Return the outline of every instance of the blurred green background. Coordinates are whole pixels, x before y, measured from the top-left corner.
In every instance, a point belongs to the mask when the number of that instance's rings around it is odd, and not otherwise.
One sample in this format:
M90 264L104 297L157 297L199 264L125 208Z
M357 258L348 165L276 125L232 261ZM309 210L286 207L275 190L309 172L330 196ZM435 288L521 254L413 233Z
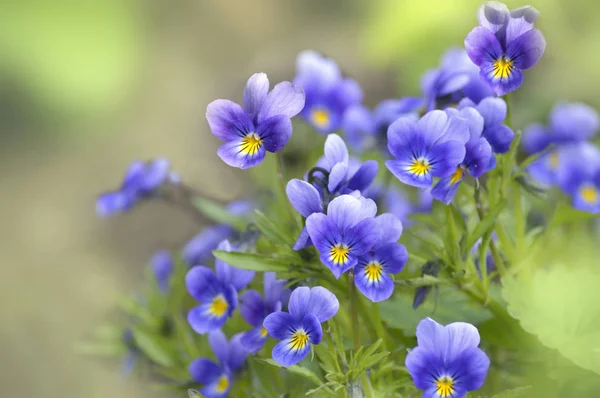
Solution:
M357 78L363 87L368 105L392 96L419 95L419 77L426 68L435 67L447 46L461 46L466 33L476 24L476 10L481 2L473 0L367 0L361 1L199 0L89 0L27 0L2 2L0 6L0 169L2 278L0 284L0 353L2 397L147 397L151 389L143 380L120 377L120 364L76 356L72 348L74 342L87 336L92 327L114 315L115 299L142 286L144 266L155 249L177 249L200 229L197 223L184 214L159 203L150 203L123 217L102 221L94 216L95 195L116 186L130 160L167 156L183 180L214 197L228 199L242 194L241 173L228 168L216 157L217 140L210 135L204 116L206 105L215 98L240 99L245 80L256 71L268 72L272 82L293 78L296 53L312 47L336 59L346 73ZM525 83L515 96L514 122L517 128L536 120L545 121L546 114L557 99L582 100L598 108L597 84L600 80L600 4L584 0L539 0L532 4L542 12L538 24L549 44L541 63L526 73ZM510 8L526 4L509 0Z

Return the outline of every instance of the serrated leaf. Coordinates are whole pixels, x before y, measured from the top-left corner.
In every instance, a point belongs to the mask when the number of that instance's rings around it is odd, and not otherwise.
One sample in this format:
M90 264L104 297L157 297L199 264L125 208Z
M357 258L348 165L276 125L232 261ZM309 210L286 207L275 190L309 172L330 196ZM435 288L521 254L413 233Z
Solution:
M388 327L403 330L406 335L414 336L416 332L416 327L419 322L426 317L430 317L440 323L445 324L458 321L468 322L475 325L487 319L491 318L492 314L484 307L470 300L466 295L451 287L440 286L439 291L439 296L437 309L435 303L435 292L432 292L424 303L415 310L412 306L413 297L406 294L397 294L390 299L380 303L381 318L385 321Z
M138 327L133 327L131 328L136 346L152 361L165 367L169 367L173 366L173 360L169 346L169 341L159 335L148 332Z
M488 213L477 225L471 234L470 233L466 244L466 248L469 249L473 247L479 238L480 238L487 232L494 228L495 223L497 219L500 214L504 209L508 203L508 200L503 200L498 204L491 209Z
M523 387L518 387L513 389L507 390L504 391L498 394L492 396L492 398L512 398L522 396L530 391L533 388L530 386L521 386Z
M256 226L267 239L274 243L289 246L291 247L294 243L294 239L289 236L288 234L283 231L274 223L269 219L261 212L255 209L254 222Z
M289 372L302 376L307 379L311 381L317 385L321 385L323 383L321 379L313 372L307 368L298 365L294 365L287 367L282 366L273 360L269 358L265 359L261 358L255 358L255 359L273 366L278 368L282 368Z
M233 214L227 210L227 208L209 199L200 197L196 197L193 202L195 207L207 217L216 223L229 225L240 231L245 229L248 223L248 221L246 217Z
M384 352L382 352L374 354L369 357L365 357L365 358L360 364L360 366L364 369L368 369L372 367L378 363L390 354L389 350Z
M242 269L266 272L284 272L289 270L289 264L283 262L283 260L259 254L235 252L229 252L220 250L216 250L212 252L214 256L219 259L234 267Z

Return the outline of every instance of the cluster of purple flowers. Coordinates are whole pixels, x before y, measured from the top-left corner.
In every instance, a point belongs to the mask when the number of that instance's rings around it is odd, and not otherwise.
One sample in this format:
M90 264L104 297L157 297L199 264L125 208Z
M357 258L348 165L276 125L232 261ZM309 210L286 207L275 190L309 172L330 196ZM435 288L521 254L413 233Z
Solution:
M550 115L548 125L534 124L526 129L523 139L523 147L528 154L540 154L539 158L529 165L527 170L537 181L546 186L557 185L572 198L573 206L578 209L595 213L600 212L600 152L597 147L588 141L600 130L600 120L597 112L585 104L561 102L555 105Z

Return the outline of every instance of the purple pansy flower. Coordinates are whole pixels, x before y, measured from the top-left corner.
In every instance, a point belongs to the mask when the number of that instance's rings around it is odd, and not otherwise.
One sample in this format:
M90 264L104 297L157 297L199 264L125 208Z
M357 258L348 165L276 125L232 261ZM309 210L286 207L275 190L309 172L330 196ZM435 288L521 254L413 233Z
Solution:
M321 134L327 134L339 128L341 124L344 113L350 106L359 104L362 99L362 91L359 85L352 79L344 78L337 64L332 59L326 58L313 51L308 50L299 54L297 60L297 74L294 80L294 84L301 86L306 94L306 105L300 115L305 119Z
M600 127L600 122L597 112L587 105L580 103L574 103L560 102L553 107L549 119L549 125L546 127L540 124L533 124L526 129L523 138L523 145L526 152L532 154L542 151L553 143L556 147L544 154L526 169L538 182L549 186L556 182L556 174L566 155L570 151L562 149L586 140L595 135Z
M139 349L135 343L132 332L130 328L123 329L121 336L121 340L126 348L126 354L122 366L122 374L126 376L130 374L134 369L137 361L141 357L142 353Z
M219 363L218 364L207 358L199 358L194 360L189 366L189 372L193 379L204 386L199 392L208 398L219 398L226 397L230 389L234 374L244 363L249 353L241 343L242 333L235 334L229 342L221 330L217 330L209 334L209 343Z
M458 104L458 109L469 107L475 108L484 119L484 124L482 137L486 139L491 146L494 153L505 153L509 151L512 142L514 138L514 132L507 126L503 124L507 114L507 106L505 101L500 98L486 98L476 104L469 99L464 99Z
M460 184L467 173L475 178L479 178L483 173L487 171L492 157L492 148L485 138L481 137L483 129L484 123L483 117L473 108L467 107L459 111L455 109L449 109L445 111L450 114L456 114L469 121L469 130L470 136L469 140L465 145L465 156L463 160L451 175L440 179L433 188L431 193L434 198L446 204L450 203L454 197Z
M292 134L292 127L291 118L296 115L304 108L305 96L301 87L293 85L288 82L282 82L278 84L269 93L269 81L265 73L256 73L249 78L243 93L243 107L229 100L219 99L212 102L207 107L206 116L212 133L224 143L217 151L218 156L228 165L245 169L258 165L264 159L265 151L278 152L285 146Z
M493 1L487 3L480 7L478 15L480 25L472 30L467 36L464 43L468 56L480 69L480 75L498 95L503 95L516 89L522 84L523 78L522 70L531 68L539 61L546 47L546 42L541 32L533 27L540 13L530 5L509 11L505 4Z
M385 100L378 104L372 112L363 105L356 105L351 107L345 112L342 123L342 128L349 145L354 151L359 153L371 148L380 148L387 152L387 130L390 124L400 117L409 117L414 119L418 119L418 111L423 105L423 98L408 97L397 100L393 99Z
M361 293L374 302L378 302L386 300L391 296L394 290L394 283L388 274L395 274L401 272L408 258L408 253L404 245L397 242L402 233L402 224L400 220L392 214L387 213L374 218L381 233L381 235L379 239L368 253L360 257L354 271L354 281L357 288Z
M456 171L456 167L462 162L465 156L465 145L470 136L469 132L468 121L453 114L449 114L439 110L434 110L424 115L418 122L405 118L400 118L391 125L388 130L388 147L395 160L386 161L387 168L403 183L420 188L428 188L432 184L434 176L440 178L449 177Z
M266 272L264 275L264 300L256 290L246 290L240 297L240 311L245 321L254 327L253 329L243 335L241 342L246 349L253 353L260 351L263 347L268 337L268 333L263 324L265 317L274 312L280 311L286 305L290 295L290 289L285 288L287 280L277 280L274 272Z
M273 348L272 355L276 362L287 367L299 362L309 354L311 344L319 344L322 338L322 329L321 324L334 316L339 308L339 302L333 293L323 287L318 286L313 288L303 287L298 287L291 294L289 301L289 312L274 312L266 317L263 324L271 337L281 341Z
M374 218L377 211L376 203L370 199L348 195L341 195L330 202L327 208L327 214L319 213L313 213L306 220L306 229L312 242L320 253L320 259L332 272L338 279L342 274L356 265L359 257L367 253L381 237L381 232Z
M422 88L426 101L426 110L429 111L436 109L440 109L456 104L465 97L477 102L489 96L495 96L495 94L486 83L480 78L477 66L473 64L463 49L455 48L451 48L444 53L441 60L441 64L440 68L427 71L423 77L421 82Z
M156 252L151 259L151 268L155 279L160 290L164 293L168 291L170 279L173 273L174 267L173 260L170 252L166 250L161 250Z
M210 260L212 256L212 251L217 247L219 243L226 239L236 238L236 232L231 226L223 224L218 224L207 227L200 233L192 238L185 246L183 250L183 256L188 264L193 265L203 264ZM227 209L231 214L238 215L244 215L250 213L255 207L253 203L249 201L234 201L228 204Z
M371 160L362 163L357 159L349 157L347 148L343 140L337 134L330 134L326 140L324 148L324 155L317 163L312 176L306 176L312 183L297 179L289 181L286 188L287 196L293 206L305 219L314 213L322 213L332 199L342 194L351 194L355 195L366 190L376 177L378 170L378 162ZM294 250L299 250L311 244L310 238L305 227L294 245Z
M233 313L238 303L238 297L237 292L245 288L254 277L254 272L235 268L217 259L215 263L216 273L204 266L193 266L186 275L186 287L191 296L201 304L188 312L188 322L197 333L203 334L220 328ZM231 246L227 240L218 245L219 250L231 251Z
M486 378L490 363L488 356L479 347L480 337L476 327L468 323L458 322L443 326L428 317L418 324L416 331L418 346L410 351L406 358L405 363L416 387L424 391L422 397L443 397L462 398L469 392L481 388Z
M566 148L561 148L561 154L565 158L557 173L557 181L562 190L570 196L572 200L572 205L576 209L592 213L600 213L600 152L596 146L587 142L581 142L583 143L573 144Z
M101 217L107 217L130 210L138 200L146 198L153 194L169 177L169 160L162 158L158 158L150 162L134 161L128 168L120 188L118 190L101 194L97 199L96 204L96 212Z

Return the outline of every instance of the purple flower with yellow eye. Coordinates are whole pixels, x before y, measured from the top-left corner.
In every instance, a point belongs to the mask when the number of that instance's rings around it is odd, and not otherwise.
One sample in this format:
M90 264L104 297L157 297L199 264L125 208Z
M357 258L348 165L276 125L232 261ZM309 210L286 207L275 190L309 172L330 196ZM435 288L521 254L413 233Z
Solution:
M371 148L379 148L387 152L387 130L390 124L400 117L409 117L414 119L418 119L418 111L423 105L423 98L407 97L398 100L392 99L385 100L381 102L371 111L363 105L356 105L351 107L345 112L342 124L342 128L349 145L355 152L361 152Z
M96 212L101 217L107 217L130 210L138 201L149 197L164 183L169 179L169 160L162 158L158 158L149 162L135 161L128 167L121 185L118 190L101 194L97 199L96 204Z
M456 108L461 109L468 107L475 108L484 119L484 125L482 135L491 146L494 153L505 153L509 151L512 142L514 138L514 132L507 126L503 124L507 114L507 106L505 101L500 98L486 98L476 104L469 99L463 99Z
M564 192L571 197L573 208L592 213L600 213L600 152L596 146L586 142L576 144L571 144L569 147L561 148L561 154L564 159L557 173L557 182Z
M421 81L422 88L426 102L426 110L443 109L449 106L455 106L462 98L468 98L473 101L478 102L487 97L495 96L495 94L484 80L480 79L478 67L472 63L467 54L463 49L455 48L451 48L444 53L441 60L441 64L439 68L430 70L425 73Z
M327 134L338 129L341 125L344 113L350 106L360 104L363 95L360 86L352 79L344 78L337 64L332 59L326 58L311 50L299 54L297 60L297 73L293 83L302 87L306 95L306 104L300 115L305 119L321 134Z
M306 229L311 240L319 252L321 261L331 270L335 277L339 278L342 274L355 266L358 262L358 258L369 251L382 236L374 217L377 211L376 203L370 199L348 195L341 195L330 202L327 208L327 214L319 213L313 213L306 220Z
M253 329L243 335L241 342L244 347L253 353L260 351L263 347L268 337L267 329L263 325L264 318L272 313L280 311L286 305L290 295L290 290L285 288L287 280L277 280L274 272L266 272L264 275L264 281L263 285L264 293L264 298L255 290L246 290L240 297L240 311L244 320L254 327Z
M518 88L523 82L523 70L533 67L540 59L546 47L546 42L541 32L533 27L540 12L530 6L526 6L510 11L504 4L493 1L485 4L479 9L478 16L480 25L472 30L467 36L464 43L468 56L480 69L480 75L498 95L504 95Z
M425 318L418 325L416 331L418 346L411 350L406 357L405 364L417 388L424 391L422 397L440 397L463 398L469 392L481 388L486 378L490 363L488 356L478 346L480 342L480 337L476 327L468 323L458 322L443 326L429 318Z
M298 287L291 294L289 301L289 312L274 312L266 317L263 324L271 337L281 341L273 347L272 356L276 362L287 367L298 363L308 355L311 344L319 344L322 338L322 329L321 324L334 316L339 308L339 302L333 293L323 287L318 286L313 288L303 287Z
M597 133L600 127L600 120L596 110L582 103L574 103L560 102L554 106L550 114L548 127L540 124L533 124L526 129L522 140L525 151L530 155L542 151L551 145L556 146L528 166L527 171L539 182L546 185L551 185L555 183L558 170L568 152L563 149L591 138Z
M188 322L197 333L202 334L218 329L225 324L227 318L231 317L238 304L238 292L246 287L254 277L254 272L235 268L217 259L215 263L216 273L204 266L194 266L187 272L185 281L187 289L191 296L201 304L188 312ZM228 241L224 241L218 246L219 250L231 251L231 247Z
M161 250L156 252L151 259L151 269L157 284L160 290L164 293L168 291L170 279L173 273L174 267L173 260L170 252L166 250Z
M219 99L212 102L207 107L206 116L212 133L224 143L217 151L218 156L228 165L245 169L258 165L264 159L265 151L278 152L285 146L292 134L292 127L291 118L296 115L303 109L305 102L305 96L302 88L287 82L278 83L269 93L269 81L265 73L256 73L249 78L243 93L243 107L229 100Z
M465 145L465 157L450 176L442 178L436 183L431 192L432 196L436 199L446 204L450 203L454 197L460 184L467 173L475 178L479 178L483 173L487 171L492 157L492 148L485 138L481 137L483 129L484 123L483 117L473 108L468 107L461 110L451 109L446 110L447 113L455 114L469 121L469 130L470 136L469 140Z
M194 360L189 366L189 372L193 379L204 386L199 392L204 396L208 398L219 398L226 397L230 389L236 371L240 369L249 354L249 352L241 345L242 333L235 334L229 342L221 330L210 332L208 340L213 352L218 360L218 364L207 358L199 358Z
M368 253L360 257L354 271L354 281L357 288L361 293L374 302L378 302L386 300L391 296L394 290L394 283L388 274L395 274L401 272L408 258L408 253L405 247L401 244L397 242L402 233L402 223L397 217L391 214L387 213L374 218L381 233L381 235L379 239Z
M395 160L386 161L387 168L403 183L420 188L428 188L433 183L433 177L445 178L450 176L456 171L456 167L462 162L465 156L465 145L470 136L469 132L468 121L455 115L451 115L439 110L434 110L424 115L420 120L416 121L401 117L388 128L388 147Z

